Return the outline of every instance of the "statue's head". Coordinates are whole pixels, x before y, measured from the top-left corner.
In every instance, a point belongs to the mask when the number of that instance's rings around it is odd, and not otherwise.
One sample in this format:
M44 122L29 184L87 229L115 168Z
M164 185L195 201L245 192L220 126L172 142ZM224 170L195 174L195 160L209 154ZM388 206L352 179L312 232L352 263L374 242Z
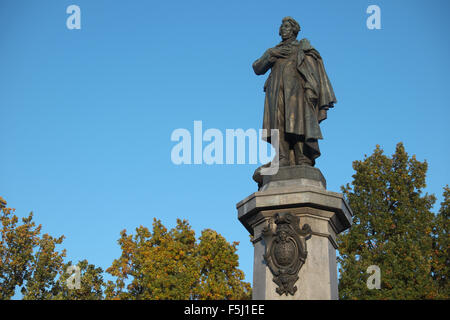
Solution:
M282 19L282 21L281 25L279 29L279 34L282 38L282 40L285 40L293 37L297 37L298 33L301 29L300 26L296 20L291 17L286 17Z

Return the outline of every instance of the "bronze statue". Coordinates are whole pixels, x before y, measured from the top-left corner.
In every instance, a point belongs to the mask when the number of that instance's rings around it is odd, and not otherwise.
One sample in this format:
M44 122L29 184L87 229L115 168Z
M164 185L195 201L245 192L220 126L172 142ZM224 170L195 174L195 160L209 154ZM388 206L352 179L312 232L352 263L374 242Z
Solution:
M283 40L274 47L269 49L257 60L253 64L254 72L258 75L263 75L271 68L271 72L264 86L265 98L263 129L267 129L267 136L262 138L271 143L270 129L279 129L279 166L304 165L314 166L316 158L320 156L318 140L323 139L319 123L327 118L327 110L332 107L336 100L331 84L325 71L322 59L318 51L312 47L307 39L297 40L297 35L300 30L300 25L292 17L284 17L278 33Z

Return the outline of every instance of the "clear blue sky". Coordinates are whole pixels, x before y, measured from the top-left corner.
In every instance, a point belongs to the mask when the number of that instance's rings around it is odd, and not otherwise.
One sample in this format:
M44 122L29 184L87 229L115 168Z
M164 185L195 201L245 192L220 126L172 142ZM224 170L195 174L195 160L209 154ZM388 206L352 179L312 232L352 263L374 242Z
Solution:
M236 203L257 190L251 176L257 165L173 165L169 154L175 143L169 140L172 130L179 128L193 129L193 120L202 120L204 129L261 128L262 120L265 76L255 76L250 64L266 50L279 42L278 28L282 18L290 14L303 26L298 38L307 37L324 58L326 68L339 102L322 124L324 140L319 143L323 155L316 163L327 179L329 190L339 191L340 186L351 181L353 161L372 153L377 143L390 155L396 144L402 140L408 152L429 163L427 192L436 194L441 202L442 187L449 182L449 144L450 40L449 1L419 1L333 1L143 1L61 0L45 1L0 0L0 193L21 217L34 212L36 222L43 224L43 232L67 236L62 246L68 249L68 260L87 260L106 269L120 254L117 240L122 229L132 232L139 225L150 226L155 216L169 228L175 225L176 218L187 218L198 236L205 227L215 229L230 241L239 241L240 265L251 283L253 251L247 232L237 219ZM71 3L81 7L81 30L68 30L66 9ZM381 8L381 30L368 30L366 8L374 3Z

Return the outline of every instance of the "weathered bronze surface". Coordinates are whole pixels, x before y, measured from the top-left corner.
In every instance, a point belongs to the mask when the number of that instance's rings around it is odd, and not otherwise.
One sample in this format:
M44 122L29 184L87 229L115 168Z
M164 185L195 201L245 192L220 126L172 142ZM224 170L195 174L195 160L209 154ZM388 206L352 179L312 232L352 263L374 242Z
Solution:
M297 35L300 30L299 24L292 17L285 17L282 21L279 31L282 41L274 47L269 49L257 60L253 64L254 72L258 75L262 75L271 70L264 86L265 97L263 129L267 129L267 137L263 138L271 144L271 136L270 129L279 129L279 167L304 164L314 166L316 158L320 156L318 140L323 139L319 123L327 118L327 112L336 102L334 92L324 67L322 59L318 51L312 47L308 39L297 40Z
M276 224L275 232L270 226L263 229L263 235L267 244L264 258L274 277L273 280L278 286L276 291L279 295L288 294L294 295L297 290L295 284L298 279L298 273L305 262L307 255L306 241L311 235L311 229L309 225L305 224L301 230L299 226L299 218L288 213L284 213L275 215L274 223Z

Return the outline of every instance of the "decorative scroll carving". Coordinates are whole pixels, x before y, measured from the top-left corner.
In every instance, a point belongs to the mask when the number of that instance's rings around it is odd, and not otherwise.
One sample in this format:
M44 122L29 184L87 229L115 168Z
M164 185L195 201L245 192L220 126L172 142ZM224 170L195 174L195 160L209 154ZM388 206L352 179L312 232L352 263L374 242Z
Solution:
M274 277L273 280L279 287L275 290L279 295L288 294L294 295L297 290L295 284L298 279L298 273L305 262L307 255L306 240L310 238L311 234L311 227L306 223L301 230L299 226L299 218L289 213L276 213L274 220L276 228L271 227L271 224L262 231L266 242L266 251L264 258Z

